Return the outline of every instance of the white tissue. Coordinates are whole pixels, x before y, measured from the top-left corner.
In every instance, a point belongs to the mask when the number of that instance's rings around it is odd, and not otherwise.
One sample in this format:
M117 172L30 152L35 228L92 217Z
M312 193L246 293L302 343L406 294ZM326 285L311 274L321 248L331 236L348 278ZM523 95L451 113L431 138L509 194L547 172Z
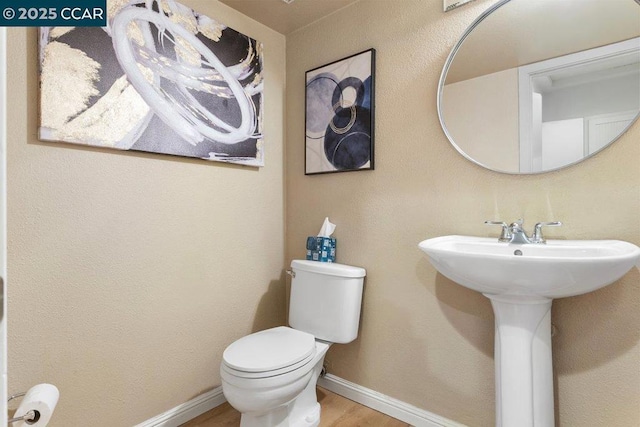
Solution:
M38 384L27 391L14 415L15 418L21 417L31 410L38 411L40 416L38 420L34 423L28 423L25 421L19 421L12 426L23 427L45 427L51 419L54 410L57 404L59 397L59 391L54 385L48 384Z
M335 231L336 225L330 222L328 217L326 217L320 231L317 236L320 237L330 237L333 232Z

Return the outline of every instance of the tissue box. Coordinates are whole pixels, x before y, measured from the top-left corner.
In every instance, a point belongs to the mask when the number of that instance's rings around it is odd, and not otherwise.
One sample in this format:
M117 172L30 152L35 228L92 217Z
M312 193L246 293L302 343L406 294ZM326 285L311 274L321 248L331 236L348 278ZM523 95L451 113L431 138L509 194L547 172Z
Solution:
M311 236L307 238L307 243L306 247L307 251L306 259L321 262L335 262L336 254L336 239L331 237L321 237Z

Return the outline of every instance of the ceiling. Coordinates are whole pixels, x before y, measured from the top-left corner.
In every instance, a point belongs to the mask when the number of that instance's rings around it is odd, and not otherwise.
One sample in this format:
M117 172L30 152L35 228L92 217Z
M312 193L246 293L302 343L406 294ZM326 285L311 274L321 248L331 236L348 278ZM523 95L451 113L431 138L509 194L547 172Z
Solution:
M288 34L328 15L359 0L295 0L288 4L281 0L219 0L223 3L237 10L247 16L282 34Z

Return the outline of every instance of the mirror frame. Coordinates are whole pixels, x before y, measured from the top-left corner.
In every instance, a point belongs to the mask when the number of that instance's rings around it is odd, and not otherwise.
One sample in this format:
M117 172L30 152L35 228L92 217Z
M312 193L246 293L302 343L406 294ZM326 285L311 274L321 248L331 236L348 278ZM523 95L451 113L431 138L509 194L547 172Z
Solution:
M456 55L466 39L478 25L494 12L501 7L513 0L501 0L491 6L475 19L465 31L452 49L447 58L439 79L437 94L437 108L438 118L442 129L450 143L456 150L459 153L468 160L481 167L494 172L511 175L537 175L545 173L553 172L567 168L580 163L594 156L609 147L620 138L637 122L640 117L640 110L633 119L623 130L619 135L614 138L606 145L600 149L576 161L557 168L539 171L527 172L513 172L498 170L479 162L471 157L458 146L449 131L445 123L443 115L442 102L443 93L446 77ZM633 0L637 4L640 8L640 0Z

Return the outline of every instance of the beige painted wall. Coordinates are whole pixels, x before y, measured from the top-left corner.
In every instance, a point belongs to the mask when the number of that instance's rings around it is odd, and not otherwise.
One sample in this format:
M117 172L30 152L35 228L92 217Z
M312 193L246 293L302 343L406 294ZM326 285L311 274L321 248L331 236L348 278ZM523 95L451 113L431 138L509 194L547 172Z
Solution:
M442 2L418 0L363 0L287 37L286 259L303 257L305 236L315 233L326 215L337 224L338 261L368 268L360 337L349 345L334 345L328 354L329 372L469 426L494 426L493 314L487 299L440 276L416 246L424 238L450 234L497 236L497 230L482 225L485 219L513 220L524 216L528 227L539 220L562 220L565 226L547 231L550 238L616 238L640 244L640 122L610 148L578 166L537 176L514 176L495 173L476 166L458 154L448 142L439 125L435 106L438 77L447 55L468 24L493 1L477 1L448 13L441 12ZM640 273L635 269L617 283L591 294L554 301L553 322L560 332L553 338L559 427L637 426L640 421L640 285ZM372 47L377 50L376 89L376 170L304 177L304 71Z
M91 425L97 427L130 426L153 417L220 384L219 368L222 352L228 344L249 332L284 323L284 246L283 135L285 75L285 38L214 0L182 0L187 5L265 43L266 167L259 169L157 155L128 153L37 141L37 37L35 29L9 29L8 118L8 256L10 283L9 294L9 389L14 393L44 381L59 386L61 397L51 427Z

